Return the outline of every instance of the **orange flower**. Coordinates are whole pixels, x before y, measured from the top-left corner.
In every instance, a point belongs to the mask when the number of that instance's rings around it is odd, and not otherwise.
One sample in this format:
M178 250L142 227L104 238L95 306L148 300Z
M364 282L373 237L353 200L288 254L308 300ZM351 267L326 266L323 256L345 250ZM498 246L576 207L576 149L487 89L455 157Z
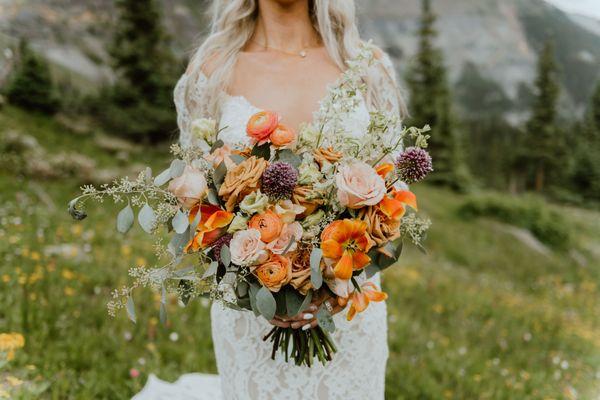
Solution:
M269 210L263 213L254 215L250 220L248 226L249 228L258 230L261 234L261 240L266 243L271 242L279 237L283 228L283 223L280 217L274 211Z
M337 261L333 271L336 278L346 280L350 279L354 270L359 270L367 266L371 261L367 253L372 246L372 243L366 230L368 225L363 221L357 220L344 219L335 221L328 225L323 231L321 235L321 248L323 251L323 256L332 260Z
M201 211L200 221L197 227L194 238L186 245L184 252L197 251L210 245L223 234L225 230L224 228L229 225L234 217L234 214L223 210L217 206L211 205L201 205L193 208L190 210L189 219L191 224L195 219L199 210Z
M295 142L296 138L296 133L292 129L285 126L286 125L279 124L271 134L270 137L271 142L274 146L279 148L290 145Z
M273 292L278 292L281 288L283 286L290 282L292 278L292 264L289 258L277 254L273 254L267 262L261 265L254 270L255 275L263 285Z
M384 180L388 174L394 170L394 165L390 163L384 163L377 167L376 170L377 174L383 178Z
M276 128L279 121L279 117L275 112L269 111L262 111L253 115L249 120L246 127L246 131L248 136L253 139L253 141L260 145L265 143L268 141L271 134Z
M368 306L371 301L376 302L386 301L387 297L387 294L380 291L374 283L370 282L366 282L361 287L361 291L355 290L351 295L349 300L351 302L347 315L347 320L349 321L353 319L357 313L363 312ZM340 305L344 306L348 300L342 299Z
M390 198L387 194L378 205L381 211L389 218L396 220L400 220L405 213L405 209L404 205L407 205L416 210L418 209L416 196L410 191L402 191L393 190Z

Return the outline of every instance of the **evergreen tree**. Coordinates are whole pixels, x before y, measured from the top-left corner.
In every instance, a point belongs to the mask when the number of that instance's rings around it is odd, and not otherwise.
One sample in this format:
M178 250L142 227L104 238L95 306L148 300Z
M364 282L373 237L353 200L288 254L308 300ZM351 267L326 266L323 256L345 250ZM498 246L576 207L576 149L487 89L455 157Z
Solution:
M175 83L177 63L169 47L168 37L161 25L161 14L156 0L115 0L119 15L110 52L117 75L117 82L106 94L110 107L99 106L98 110L109 129L122 133L132 138L147 141L156 141L169 139L169 133L176 129L174 108L172 100L172 91Z
M47 62L42 58L33 53L25 41L21 41L18 54L19 60L14 75L11 79L6 90L6 95L9 102L17 106L30 110L39 111L51 114L58 110L59 104Z
M539 57L535 85L535 96L533 104L532 114L527 124L526 131L526 144L523 150L522 159L527 169L533 173L533 187L538 193L545 189L548 171L556 167L560 158L562 135L557 126L557 105L559 94L558 74L552 42L547 42L544 47Z
M430 143L430 151L433 157L435 172L431 177L431 181L448 185L456 189L465 189L470 183L470 176L461 155L461 147L452 116L451 97L442 52L433 45L437 34L434 28L436 17L431 8L430 0L422 0L422 14L419 32L419 48L414 64L408 72L407 81L410 92L410 111L412 115L411 125L420 126L428 124L432 127Z

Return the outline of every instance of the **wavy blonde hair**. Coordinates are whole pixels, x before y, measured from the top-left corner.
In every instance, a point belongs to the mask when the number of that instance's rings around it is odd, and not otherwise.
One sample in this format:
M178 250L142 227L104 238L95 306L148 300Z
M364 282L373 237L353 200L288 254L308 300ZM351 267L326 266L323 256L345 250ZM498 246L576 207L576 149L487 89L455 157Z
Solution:
M185 97L188 110L196 110L204 116L218 117L220 98L225 92L239 54L254 34L258 17L258 0L212 0L212 20L210 33L193 55L187 70L188 77ZM347 67L346 61L357 56L362 42L356 24L354 0L309 0L310 15L314 28L319 34L331 58L343 72ZM201 98L194 100L190 94L192 87L197 83L203 74L202 68L208 60L217 66L206 79ZM369 76L364 76L368 89L368 103L370 107L379 107L378 90L374 82L378 81ZM396 85L394 72L387 68L383 68L388 83L396 89L400 113L404 114L404 102Z

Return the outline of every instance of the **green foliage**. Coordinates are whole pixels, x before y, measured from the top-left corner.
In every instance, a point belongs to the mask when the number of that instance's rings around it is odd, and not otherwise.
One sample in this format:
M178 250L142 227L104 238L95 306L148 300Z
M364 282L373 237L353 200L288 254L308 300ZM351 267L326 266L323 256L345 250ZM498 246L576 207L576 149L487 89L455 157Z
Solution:
M467 188L470 184L470 176L462 157L461 144L453 120L449 85L441 51L434 46L434 41L437 35L434 26L436 19L429 0L422 0L422 14L419 32L419 48L416 58L407 75L407 82L410 92L410 110L412 117L409 124L420 127L429 124L432 128L429 148L434 161L435 173L430 176L429 181L446 185L459 190Z
M460 77L456 84L456 98L461 107L463 114L469 117L478 117L491 116L503 114L512 107L512 103L499 83L484 76L473 62L465 63Z
M459 210L460 215L467 218L480 217L489 217L510 224L530 230L541 241L558 249L568 249L571 241L571 230L568 221L560 214L552 209L542 200L532 197L519 197L496 194L486 194L484 195L474 195L466 199L464 203Z
M176 121L172 97L172 92L177 74L178 65L169 47L168 38L161 25L161 17L157 0L118 0L116 4L119 15L110 52L118 79L115 85L104 90L92 107L95 114L99 116L108 130L139 140L156 142L170 139L170 134L176 130Z
M6 90L6 95L10 103L25 109L50 114L52 114L58 110L59 104L47 61L33 53L26 42L22 41L19 48L19 61L13 76L10 81Z

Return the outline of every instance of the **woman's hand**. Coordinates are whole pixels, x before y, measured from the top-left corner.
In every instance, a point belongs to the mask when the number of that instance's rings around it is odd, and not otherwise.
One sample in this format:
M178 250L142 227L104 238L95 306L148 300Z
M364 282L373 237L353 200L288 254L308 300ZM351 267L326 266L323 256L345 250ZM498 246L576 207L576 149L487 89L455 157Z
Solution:
M316 313L321 306L326 307L332 315L337 314L345 308L338 304L337 297L332 296L328 293L324 293L323 295L314 299L309 307L305 311L300 313L296 316L287 319L287 322L291 328L307 330L315 327L319 324L316 318Z

